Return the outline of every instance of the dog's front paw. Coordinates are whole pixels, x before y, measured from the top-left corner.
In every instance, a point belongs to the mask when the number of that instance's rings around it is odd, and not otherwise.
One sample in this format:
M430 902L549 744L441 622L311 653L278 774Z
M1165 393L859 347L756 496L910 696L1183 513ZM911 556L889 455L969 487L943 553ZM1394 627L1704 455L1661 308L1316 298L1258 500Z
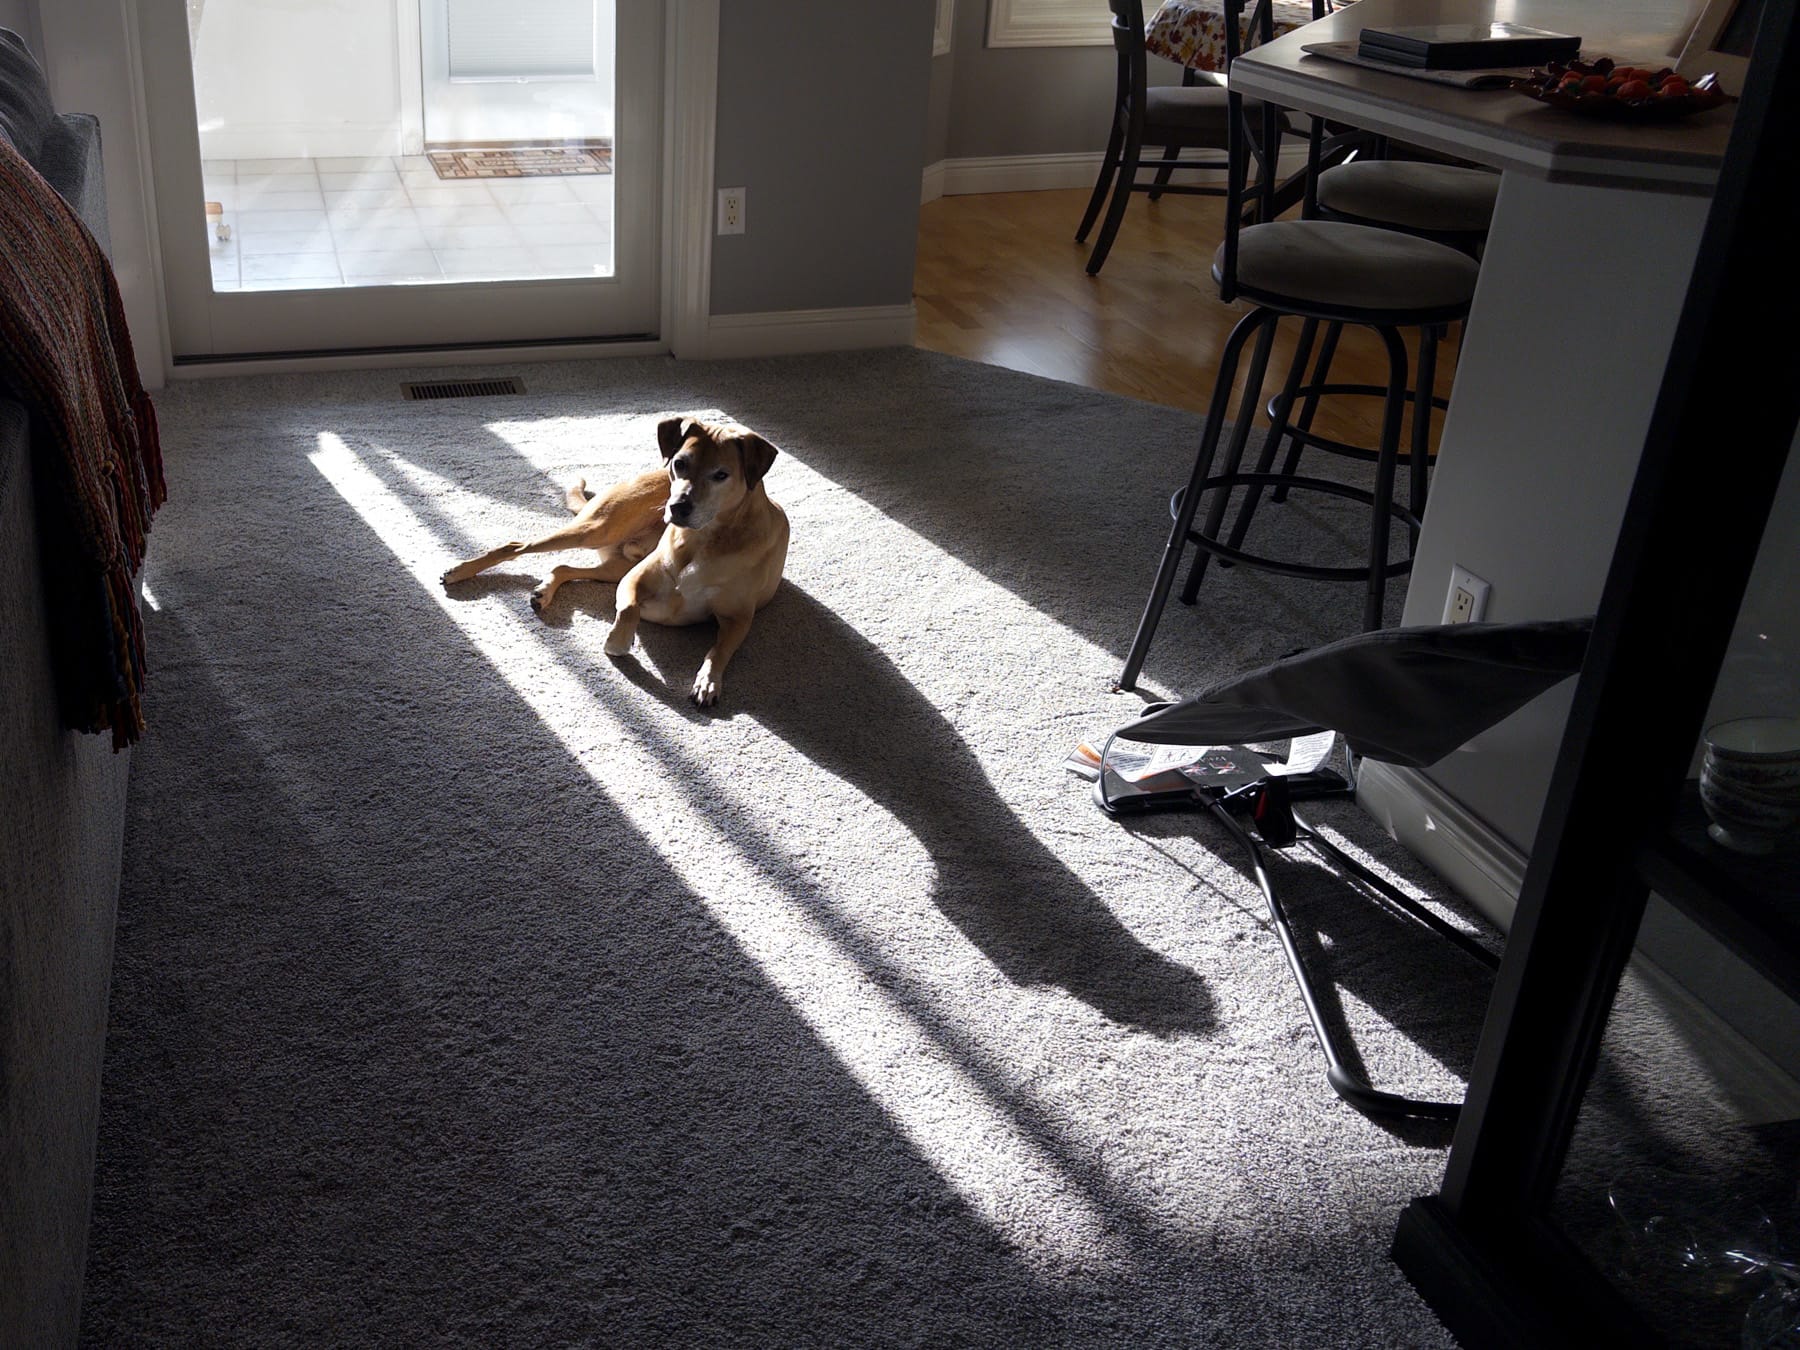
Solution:
M721 689L721 683L714 674L712 665L709 661L703 664L695 679L691 693L691 699L697 706L708 707L716 703Z
M548 583L542 583L529 594L529 603L532 610L541 616L555 593Z
M629 654L633 646L634 634L627 632L622 632L616 625L610 632L603 645L604 652L610 656L623 656Z

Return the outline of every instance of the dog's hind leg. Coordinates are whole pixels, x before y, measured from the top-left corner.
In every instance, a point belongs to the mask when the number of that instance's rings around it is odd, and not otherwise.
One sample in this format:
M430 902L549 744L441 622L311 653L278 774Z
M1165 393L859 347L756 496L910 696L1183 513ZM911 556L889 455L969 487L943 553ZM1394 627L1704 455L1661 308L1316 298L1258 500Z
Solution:
M669 497L669 479L665 470L651 470L614 485L575 508L579 514L568 523L533 541L511 541L443 572L442 582L446 587L471 578L492 567L528 553L593 548L605 554L609 547L630 543L648 532L660 535L662 510ZM573 492L564 495L569 505L574 506Z
M442 574L442 583L447 586L469 579L501 563L515 559L528 553L561 551L596 546L601 542L595 538L602 532L593 521L578 519L535 540L527 541L509 541L477 557L461 563Z
M565 493L565 501L570 511L577 514L582 513L595 496L585 488L585 478L577 480Z

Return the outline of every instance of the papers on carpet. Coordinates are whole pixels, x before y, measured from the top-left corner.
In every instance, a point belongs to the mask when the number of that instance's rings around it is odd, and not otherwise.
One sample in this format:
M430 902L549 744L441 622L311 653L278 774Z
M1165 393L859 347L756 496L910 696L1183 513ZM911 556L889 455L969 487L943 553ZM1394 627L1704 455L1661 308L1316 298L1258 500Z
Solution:
M1292 739L1286 757L1279 760L1262 751L1245 746L1194 746L1149 744L1115 739L1104 747L1104 768L1141 791L1161 791L1204 786L1233 786L1262 777L1312 773L1330 756L1336 741L1336 733L1327 731ZM1103 750L1084 740L1063 762L1068 770L1091 781L1100 775Z

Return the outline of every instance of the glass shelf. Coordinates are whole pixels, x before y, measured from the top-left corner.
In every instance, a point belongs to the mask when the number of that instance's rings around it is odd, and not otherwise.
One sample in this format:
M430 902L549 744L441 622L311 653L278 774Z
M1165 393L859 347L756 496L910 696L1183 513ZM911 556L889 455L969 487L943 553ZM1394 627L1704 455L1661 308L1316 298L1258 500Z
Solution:
M1800 1000L1800 839L1792 839L1769 855L1750 855L1729 850L1711 841L1696 781L1685 782L1666 838L1645 844L1636 858L1640 873L1655 891L1720 940L1793 999Z

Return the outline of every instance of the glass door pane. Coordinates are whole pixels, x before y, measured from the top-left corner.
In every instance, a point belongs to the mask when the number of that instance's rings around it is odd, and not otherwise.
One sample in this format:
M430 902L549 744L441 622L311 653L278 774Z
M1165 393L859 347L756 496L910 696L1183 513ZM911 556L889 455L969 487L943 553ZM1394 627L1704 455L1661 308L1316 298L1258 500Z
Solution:
M147 87L166 277L177 361L219 355L654 335L657 308L656 243L660 142L661 5L638 0L288 0L165 0L143 14Z

